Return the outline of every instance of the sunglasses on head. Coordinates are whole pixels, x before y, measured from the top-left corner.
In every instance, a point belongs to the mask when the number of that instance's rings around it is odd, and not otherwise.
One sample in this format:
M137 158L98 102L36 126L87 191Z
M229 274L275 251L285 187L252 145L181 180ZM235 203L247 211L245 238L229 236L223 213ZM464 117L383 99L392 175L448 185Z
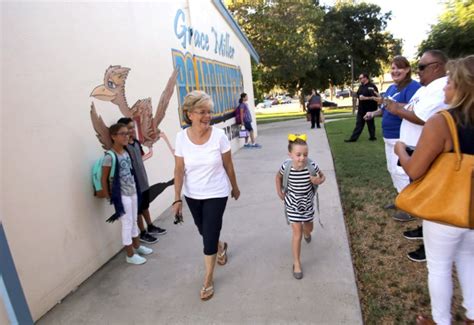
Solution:
M419 71L422 71L429 66L433 64L435 64L440 63L436 61L434 62L433 62L425 64L418 64L418 66L417 66Z

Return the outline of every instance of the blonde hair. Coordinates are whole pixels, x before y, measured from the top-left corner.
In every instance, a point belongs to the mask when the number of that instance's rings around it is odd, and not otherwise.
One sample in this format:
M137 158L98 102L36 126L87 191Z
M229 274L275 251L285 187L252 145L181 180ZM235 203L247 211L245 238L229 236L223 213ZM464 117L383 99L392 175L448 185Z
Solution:
M189 118L188 114L194 111L195 108L209 105L212 111L214 104L211 97L206 93L202 91L195 90L189 93L184 97L183 110L183 119L187 124L191 124L191 120Z
M474 55L469 55L467 57L449 61L447 65L449 78L454 84L454 95L450 105L454 110L456 116L458 119L458 123L474 126Z

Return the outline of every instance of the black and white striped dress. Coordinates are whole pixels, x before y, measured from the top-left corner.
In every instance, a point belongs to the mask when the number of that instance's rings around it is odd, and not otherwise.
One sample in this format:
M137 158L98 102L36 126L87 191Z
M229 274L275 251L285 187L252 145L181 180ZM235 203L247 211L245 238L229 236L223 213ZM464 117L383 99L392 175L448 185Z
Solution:
M311 222L314 217L314 195L313 186L310 179L310 174L307 167L301 170L295 170L291 165L291 170L289 174L288 183L288 189L286 194L285 192L285 208L289 222ZM284 175L285 164L282 164L279 174ZM319 167L313 163L316 172L319 172Z

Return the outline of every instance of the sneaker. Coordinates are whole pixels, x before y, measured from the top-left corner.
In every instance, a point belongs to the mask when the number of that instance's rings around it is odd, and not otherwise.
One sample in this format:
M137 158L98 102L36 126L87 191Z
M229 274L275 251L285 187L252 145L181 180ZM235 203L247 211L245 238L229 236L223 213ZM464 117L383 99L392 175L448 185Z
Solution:
M137 254L135 254L131 257L126 256L126 262L132 264L139 265L143 264L147 261L146 259L142 257Z
M311 242L312 238L311 234L310 234L307 236L303 235L304 239L306 242L307 243L309 244Z
M141 242L149 244L153 244L157 242L158 242L158 238L155 237L144 231L140 234L139 238Z
M358 140L350 139L346 139L343 141L347 143L351 142L355 142Z
M246 148L250 148L253 146L249 143L245 143L243 147Z
M375 141L378 139L376 137L373 137L369 138L369 141Z
M141 255L148 255L154 252L153 251L152 249L145 246L140 245L139 248L136 249L136 253L140 254Z
M412 221L417 219L413 217L406 213L401 211L397 211L392 218L397 221L402 222L407 222Z
M151 234L162 235L166 234L167 233L166 229L161 228L156 226L152 224L149 224L147 228L147 232Z
M413 240L418 240L423 239L423 230L422 226L420 226L415 229L406 231L403 234L403 235L406 239Z
M257 143L254 144L252 144L251 147L254 148L258 148L258 149L263 147L259 144Z
M426 260L425 250L424 245L420 245L420 247L416 250L407 254L407 256L411 261L418 262L425 262Z

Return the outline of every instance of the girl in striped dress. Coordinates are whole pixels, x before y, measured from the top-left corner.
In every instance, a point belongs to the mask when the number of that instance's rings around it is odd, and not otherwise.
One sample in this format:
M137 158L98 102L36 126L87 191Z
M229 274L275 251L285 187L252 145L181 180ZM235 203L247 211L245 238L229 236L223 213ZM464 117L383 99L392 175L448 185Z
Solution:
M293 276L297 279L301 279L303 275L300 259L301 245L301 241L303 237L308 244L311 240L311 233L313 229L314 207L314 197L315 193L312 184L319 185L325 181L325 177L315 162L311 162L315 171L315 176L310 175L310 171L308 168L308 147L306 142L307 138L305 134L290 134L288 137L289 142L288 146L289 156L291 160L291 165L284 162L276 176L276 187L278 196L285 202L285 207L288 220L291 225L293 233L292 244L292 251L294 260L293 267ZM288 178L287 190L285 192L282 187L286 165L291 169Z

